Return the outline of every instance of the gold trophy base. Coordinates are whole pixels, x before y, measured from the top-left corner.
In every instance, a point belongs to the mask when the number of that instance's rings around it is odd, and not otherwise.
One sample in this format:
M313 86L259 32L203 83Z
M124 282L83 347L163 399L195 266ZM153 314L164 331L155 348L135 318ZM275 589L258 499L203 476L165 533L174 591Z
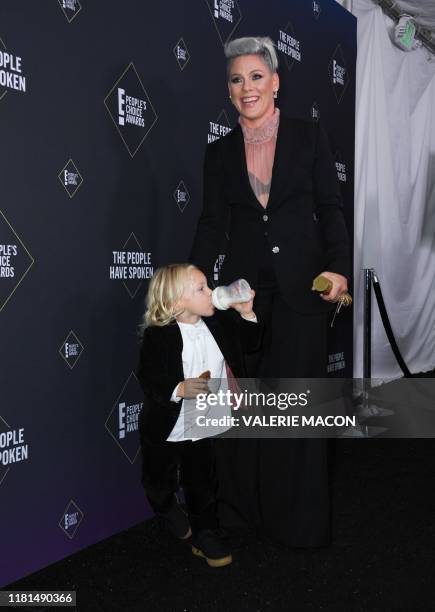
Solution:
M316 291L327 295L331 290L333 286L332 282L327 278L321 275L319 275L313 280L313 284L312 289ZM342 306L350 306L352 303L352 298L349 293L345 293L338 298L337 302L341 302Z

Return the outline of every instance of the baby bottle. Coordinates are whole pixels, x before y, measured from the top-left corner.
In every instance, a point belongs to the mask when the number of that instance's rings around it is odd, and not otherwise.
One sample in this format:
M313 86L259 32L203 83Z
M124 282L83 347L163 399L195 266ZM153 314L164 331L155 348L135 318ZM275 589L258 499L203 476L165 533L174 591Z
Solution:
M250 286L248 282L244 279L239 279L227 286L219 286L214 289L212 293L212 302L214 306L220 310L226 310L234 303L241 303L249 301L251 299Z

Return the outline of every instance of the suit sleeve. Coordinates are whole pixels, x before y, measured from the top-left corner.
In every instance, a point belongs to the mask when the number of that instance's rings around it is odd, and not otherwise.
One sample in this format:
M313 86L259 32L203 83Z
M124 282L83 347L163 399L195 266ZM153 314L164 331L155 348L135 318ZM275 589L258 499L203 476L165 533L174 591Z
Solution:
M229 217L229 207L224 197L223 181L224 182L220 142L216 141L207 146L204 163L203 182L203 207L198 222L191 250L189 261L199 267L209 278L212 274L214 265L224 241L225 232Z
M217 311L216 316L221 317L222 322L226 324L229 337L238 338L241 348L244 353L250 353L256 351L260 348L263 336L264 326L259 318L257 316L257 322L247 320L241 317L239 313L232 309L225 311Z
M263 333L263 324L257 318L257 322L251 322L239 316L238 325L240 340L243 352L250 353L259 349L261 344Z
M144 333L137 373L138 378L145 395L154 402L172 408L170 400L175 387L180 381L169 375L167 362L162 344L158 339L155 328L146 328Z
M342 210L342 202L341 195L333 159L328 142L327 135L321 126L317 123L313 174L314 192L316 212L319 221L325 255L325 270L341 274L349 279L350 273L349 239Z

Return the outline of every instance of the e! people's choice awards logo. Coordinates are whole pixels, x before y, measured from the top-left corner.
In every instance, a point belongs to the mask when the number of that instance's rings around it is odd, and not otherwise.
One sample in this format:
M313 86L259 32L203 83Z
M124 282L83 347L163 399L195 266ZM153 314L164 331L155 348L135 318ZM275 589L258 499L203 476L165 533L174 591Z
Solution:
M225 258L225 254L219 254L218 257L215 262L213 270L213 280L217 282L218 280L219 282L219 277L221 269L223 263Z
M312 121L315 122L319 122L320 118L320 109L318 103L314 101L310 109L310 116Z
M131 157L133 158L155 124L158 118L147 92L139 76L133 63L130 63L118 79L106 97L104 103L111 118L119 134Z
M66 338L59 349L59 352L61 356L70 369L73 369L83 352L84 348L82 344L75 333L71 330L68 334Z
M72 199L84 181L76 165L71 158L68 161L59 173L58 176L60 182L71 199Z
M58 0L60 6L64 15L69 23L71 23L81 10L82 6L79 0Z
M242 18L242 14L237 0L205 0L217 31L219 37L223 46L231 38L235 30L239 24Z
M289 21L285 29L278 32L277 49L284 55L287 67L290 71L295 62L301 62L302 60L301 45L299 40L295 36L294 28L290 21Z
M176 59L179 67L182 72L186 66L189 62L190 56L187 46L183 39L184 38L180 38L173 50Z
M0 211L0 312L2 311L20 285L35 261L18 235L1 210Z
M83 513L74 500L71 499L68 503L60 519L58 524L61 529L68 538L73 539L84 517Z
M321 7L319 2L315 0L312 0L312 5L313 15L316 20L320 17L321 11Z
M332 56L328 66L328 70L332 87L337 103L340 103L348 86L349 80L348 72L346 66L343 52L340 43L336 48Z
M139 452L140 447L139 436L139 417L143 407L143 393L135 374L131 372L119 395L114 404L105 424L107 430L120 449L132 465L135 460Z
M181 180L173 194L173 196L178 207L181 212L184 212L184 210L190 201L190 195L183 181Z
M0 37L0 100L3 99L10 89L23 93L27 93L27 78L23 73L23 62L21 57L8 51L5 44Z

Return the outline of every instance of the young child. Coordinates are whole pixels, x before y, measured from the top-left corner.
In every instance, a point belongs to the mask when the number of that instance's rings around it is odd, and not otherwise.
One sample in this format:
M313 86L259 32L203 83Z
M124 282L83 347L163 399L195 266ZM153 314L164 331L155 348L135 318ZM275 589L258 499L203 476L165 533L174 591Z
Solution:
M188 400L208 392L207 378L226 380L228 376L245 377L243 350L254 350L258 344L260 331L253 308L254 290L250 302L232 305L240 316L233 312L214 312L211 296L212 292L203 273L192 264L173 264L158 269L149 283L143 326L144 330L138 374L146 399L140 418L141 443L143 460L142 481L149 502L154 511L165 518L172 532L181 539L186 540L191 537L192 553L205 559L210 566L218 567L230 564L233 559L217 532L215 459L212 439L207 437L198 440L197 427L194 438L189 438L185 423ZM188 516L179 503L177 492L180 484L184 490Z

